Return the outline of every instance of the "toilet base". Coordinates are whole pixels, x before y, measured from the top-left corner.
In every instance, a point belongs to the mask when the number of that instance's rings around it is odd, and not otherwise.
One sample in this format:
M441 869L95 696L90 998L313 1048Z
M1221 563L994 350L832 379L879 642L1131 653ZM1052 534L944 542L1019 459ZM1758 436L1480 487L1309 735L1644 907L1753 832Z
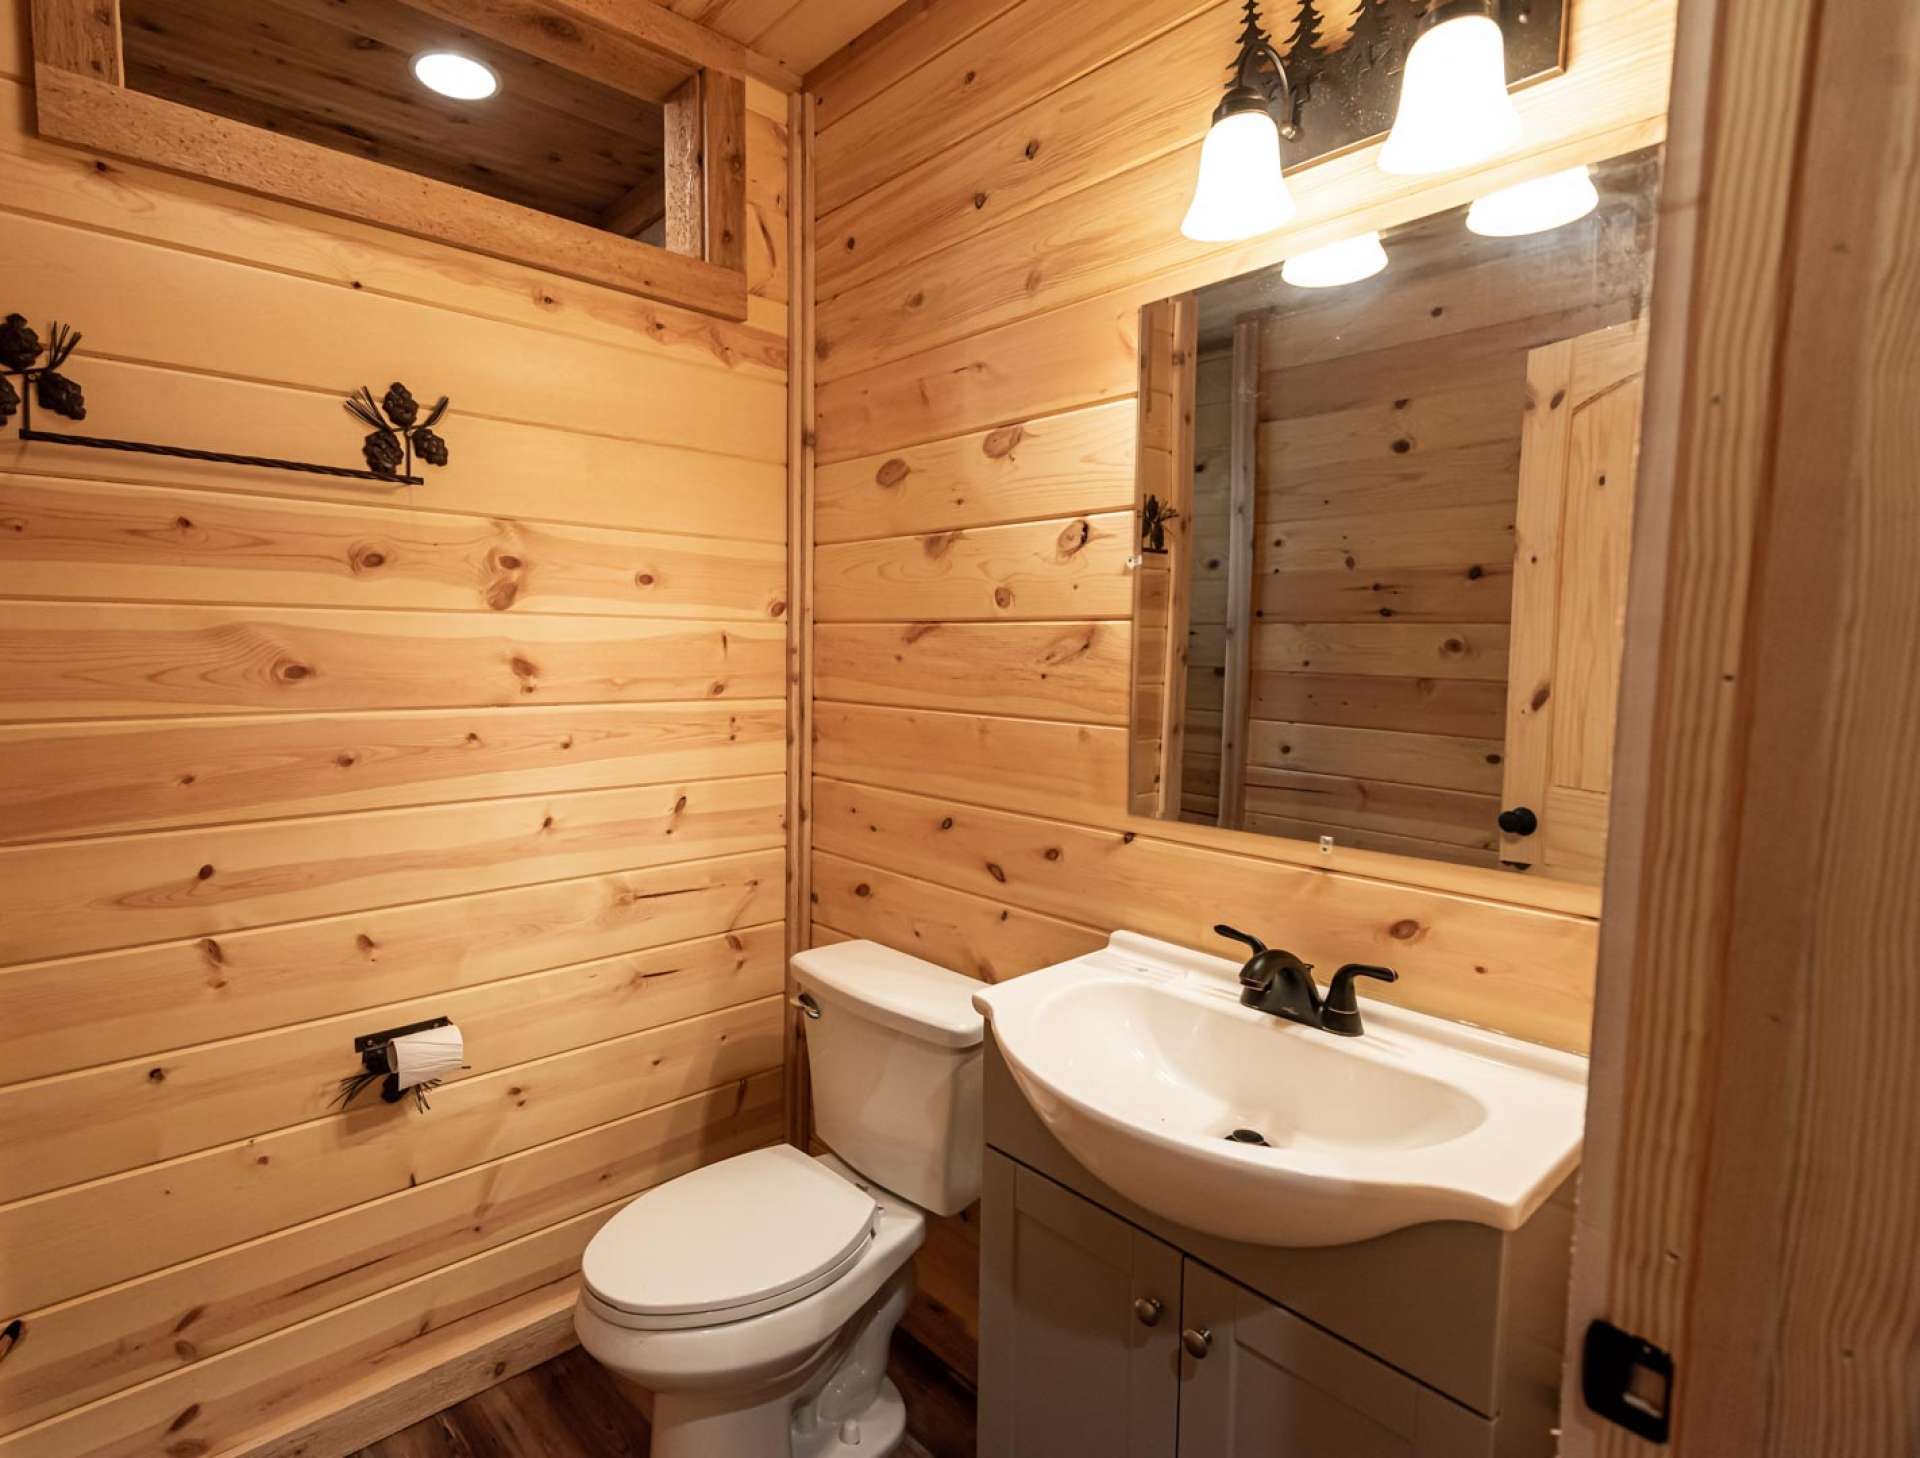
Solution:
M791 1370L749 1392L719 1388L655 1392L651 1458L886 1458L897 1450L905 1434L905 1408L898 1390L884 1375L892 1332L905 1311L913 1288L911 1267L902 1266L838 1335Z

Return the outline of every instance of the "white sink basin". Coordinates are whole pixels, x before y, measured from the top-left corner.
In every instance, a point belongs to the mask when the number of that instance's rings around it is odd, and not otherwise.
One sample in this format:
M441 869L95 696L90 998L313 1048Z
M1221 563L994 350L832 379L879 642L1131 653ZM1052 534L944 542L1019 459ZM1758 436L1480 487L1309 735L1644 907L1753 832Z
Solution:
M1121 931L1104 950L974 993L1022 1092L1050 1131L1088 1170L1149 1211L1205 1234L1268 1245L1319 1246L1363 1240L1426 1221L1461 1220L1513 1231L1523 1224L1576 1166L1583 1134L1586 1060L1362 998L1365 1034L1344 1038L1239 1006L1238 964ZM1231 1142L1234 1130L1256 1131L1267 1146Z

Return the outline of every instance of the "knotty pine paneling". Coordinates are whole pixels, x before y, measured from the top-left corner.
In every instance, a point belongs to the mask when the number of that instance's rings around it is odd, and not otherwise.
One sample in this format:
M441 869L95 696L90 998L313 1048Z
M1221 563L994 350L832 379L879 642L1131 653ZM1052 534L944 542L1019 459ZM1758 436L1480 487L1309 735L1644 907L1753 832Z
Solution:
M174 1371L350 1301L355 1300L709 1162L778 1138L781 1075L770 1071L471 1167L460 1173L37 1312L28 1318L33 1340L18 1347L0 1371L0 1408L26 1425L126 1386Z
M771 700L740 705L699 703L377 711L358 714L244 716L0 726L0 825L8 842L207 823L639 785L715 774L779 774L785 767L785 704Z
M1396 182L1364 147L1293 174L1301 221L1289 232L1226 248L1203 248L1177 236L1207 115L1230 59L1235 6L1177 1L1122 7L1029 0L918 0L819 72L819 382L816 393L823 624L838 543L861 543L849 620L945 628L990 619L977 577L966 594L926 587L925 538L1127 510L1140 306L1365 229L1404 222L1546 169L1622 154L1663 137L1674 0L1570 0L1570 72L1517 95L1534 149L1474 174ZM1313 961L1386 961L1404 974L1389 991L1402 1002L1569 1048L1584 1048L1591 1009L1595 900L1544 891L1554 909L1534 909L1519 881L1486 870L1355 853L1366 874L1331 871L1250 839L1205 843L1191 826L1150 827L1125 817L1125 721L1034 699L1035 682L1016 652L938 691L909 662L867 652L858 670L819 684L814 820L821 934L867 934L977 975L1014 976L1123 925L1209 948L1216 919L1282 934ZM1254 711L1277 720L1392 734L1430 725L1453 739L1499 739L1505 716L1500 683L1442 676L1398 680L1322 665L1324 674L1254 674ZM1369 547L1369 573L1420 628L1500 621L1481 606L1510 589L1511 511L1471 502L1447 522L1464 551L1495 563L1482 588L1418 579L1391 564L1426 560L1388 545ZM1418 492L1414 469L1460 474L1506 458L1446 400L1421 429L1459 455L1375 472L1370 532ZM1281 549L1290 589L1336 602L1358 523L1312 507ZM1364 361L1346 378L1334 364L1301 400L1302 415L1369 405ZM1011 435L1043 443L1027 472L995 451ZM1380 624L1377 601L1326 613L1334 626ZM908 1328L951 1332L952 1319L916 1308ZM1512 342L1464 337L1461 358ZM1457 745L1447 774L1476 784ZM1044 591L1058 596L1072 579L1056 567ZM1218 711L1201 681L1191 707Z
M24 1326L0 1373L0 1456L336 1453L373 1436L401 1383L482 1382L469 1357L511 1352L522 1327L550 1346L586 1240L623 1200L664 1178L780 1137L786 760L788 147L786 98L747 85L748 320L727 321L40 141L33 133L24 0L0 0L0 308L72 323L87 335L69 370L88 391L87 433L357 465L358 440L338 401L360 384L450 395L450 464L416 489L0 440L0 1146L0 1315ZM430 1113L366 1100L344 1115L327 1104L357 1033L442 1013L466 1027L469 1065L433 1095Z

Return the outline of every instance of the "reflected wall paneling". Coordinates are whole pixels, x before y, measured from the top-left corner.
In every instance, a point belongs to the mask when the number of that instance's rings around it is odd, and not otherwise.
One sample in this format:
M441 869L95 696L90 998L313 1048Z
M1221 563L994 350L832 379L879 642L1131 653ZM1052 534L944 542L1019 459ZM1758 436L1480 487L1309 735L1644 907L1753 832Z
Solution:
M448 393L451 465L415 490L0 441L0 1079L0 1318L22 1326L0 1369L0 1458L342 1453L561 1348L583 1244L625 1198L675 1173L780 1137L788 750L788 99L747 81L748 319L735 323L42 142L34 134L25 0L0 0L0 243L8 308L80 325L88 433L353 464L355 441L336 401L360 383ZM470 1066L434 1094L432 1111L327 1103L358 1033L443 1013L464 1025Z
M1239 23L1238 3L1161 0L1121 7L1040 0L939 0L908 6L806 78L817 98L819 679L815 729L815 936L866 935L981 977L1011 977L1097 944L1127 925L1205 947L1217 919L1259 930L1313 960L1386 962L1404 974L1391 992L1411 1005L1582 1048L1591 1007L1597 897L1542 890L1542 905L1508 873L1344 850L1325 862L1317 850L1170 823L1150 829L1126 817L1128 650L1091 666L1098 644L1127 634L1139 307L1323 242L1450 207L1532 170L1619 155L1663 136L1674 0L1573 0L1568 75L1519 93L1532 158L1409 187L1380 175L1369 147L1318 164L1291 179L1303 219L1294 232L1222 249L1190 244L1176 230ZM908 1329L971 1377L976 1298L962 1258L972 1231L951 1221L931 1233ZM891 651L860 651L857 673L829 670L873 634L891 635Z

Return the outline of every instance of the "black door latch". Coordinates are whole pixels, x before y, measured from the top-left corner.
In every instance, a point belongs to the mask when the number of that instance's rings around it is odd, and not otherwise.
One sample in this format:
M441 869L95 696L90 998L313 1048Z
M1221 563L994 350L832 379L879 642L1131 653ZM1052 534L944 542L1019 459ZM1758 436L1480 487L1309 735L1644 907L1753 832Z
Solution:
M1671 1354L1607 1322L1596 1320L1589 1326L1585 1338L1582 1368L1583 1399L1592 1411L1653 1443L1666 1444L1669 1436L1674 1367Z

